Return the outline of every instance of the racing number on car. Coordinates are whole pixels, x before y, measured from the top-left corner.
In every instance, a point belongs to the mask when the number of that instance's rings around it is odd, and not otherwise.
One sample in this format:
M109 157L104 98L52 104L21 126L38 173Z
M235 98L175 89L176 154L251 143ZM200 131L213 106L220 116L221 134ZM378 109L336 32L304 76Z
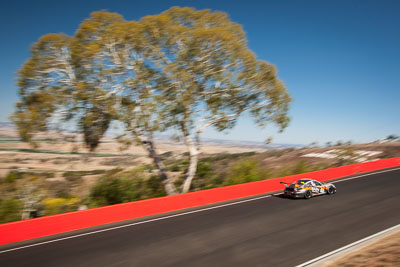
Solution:
M318 187L312 187L312 192L315 193L319 193L319 191L320 191Z

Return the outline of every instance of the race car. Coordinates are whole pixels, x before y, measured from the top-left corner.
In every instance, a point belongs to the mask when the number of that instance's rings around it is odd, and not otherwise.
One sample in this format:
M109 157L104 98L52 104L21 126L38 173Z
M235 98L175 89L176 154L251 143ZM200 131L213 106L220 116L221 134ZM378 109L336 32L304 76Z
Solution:
M336 188L334 184L321 182L311 179L305 178L296 181L289 185L288 183L282 182L285 186L283 194L285 197L298 198L303 198L308 199L314 196L318 195L327 194L331 195L336 193Z

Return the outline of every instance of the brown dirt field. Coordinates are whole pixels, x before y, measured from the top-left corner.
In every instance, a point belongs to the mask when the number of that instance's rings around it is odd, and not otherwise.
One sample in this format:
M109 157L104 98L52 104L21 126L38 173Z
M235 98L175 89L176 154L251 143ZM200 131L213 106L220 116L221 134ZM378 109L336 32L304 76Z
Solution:
M5 176L10 170L20 168L39 171L46 171L63 172L73 170L80 170L84 171L93 170L109 170L117 167L122 168L128 168L151 163L151 162L143 148L136 146L131 146L128 150L120 151L120 145L112 140L108 139L100 145L96 152L99 154L109 154L110 156L97 157L78 154L67 154L35 153L12 151L0 151L0 177ZM310 148L298 150L293 149L289 149L277 151L269 151L260 147L248 147L229 145L212 145L205 143L202 149L203 155L226 153L261 152L257 157L266 165L271 168L274 168L290 162L295 162L301 159L305 159L310 164L332 164L335 160L330 159L312 158L302 158L301 155L314 152L318 153L333 149L336 147L324 148ZM368 160L381 159L379 158L400 156L400 142L392 142L394 143L354 145L350 147L354 150L359 149L361 150L382 151L382 153ZM178 144L171 141L164 140L160 140L157 145L157 149L160 154L167 152L172 152L173 159L180 159L186 151L186 147L182 144ZM76 143L54 142L41 142L39 149L68 153ZM8 143L0 143L0 148L6 148L27 149L31 148L29 144L21 142L12 142ZM78 152L83 153L88 152L83 145L79 145Z
M109 154L110 156L97 157L78 154L35 153L15 151L0 151L0 178L5 176L10 170L19 169L33 171L50 171L54 172L57 178L61 172L70 171L108 170L115 168L130 168L146 164L153 162L147 157L147 153L141 146L132 146L125 150L121 151L121 145L110 138L104 138L95 153L98 154ZM49 141L39 143L38 150L46 150L64 153L74 152L83 153L87 153L87 149L80 143ZM253 151L261 152L266 150L258 147L222 146L205 144L202 148L202 152L206 154L227 153L237 153ZM156 144L159 154L171 151L176 159L182 158L182 154L186 152L186 146L167 140L158 140ZM32 149L31 145L23 142L0 142L0 148L7 149ZM18 140L17 132L11 128L0 128L0 135L9 136L11 140ZM57 136L49 133L48 135L40 135L36 138L49 138Z
M62 172L74 170L80 170L84 171L93 170L109 170L117 167L124 168L129 168L153 162L147 156L146 152L140 147L135 146L121 152L119 146L116 142L102 143L96 153L103 154L110 154L110 156L98 157L75 154L32 153L28 152L10 151L0 151L0 177L5 176L10 170L20 168L39 171L49 171ZM203 153L207 154L228 153L237 153L261 150L256 148L228 147L218 146L206 146L202 148ZM167 152L172 151L174 158L181 158L183 153L186 152L186 147L179 144L172 144L162 143L158 145L158 150L160 154ZM42 143L38 149L43 150L48 150L67 153L71 151L72 144ZM0 148L31 149L28 143L17 142L19 143L0 143ZM86 153L85 148L81 146L78 151L81 153Z
M364 266L379 267L400 266L400 231L399 231L390 235L380 239L366 246L356 250L350 252L342 257L337 259L333 259L325 263L320 266L327 267L339 266L350 267L359 267Z

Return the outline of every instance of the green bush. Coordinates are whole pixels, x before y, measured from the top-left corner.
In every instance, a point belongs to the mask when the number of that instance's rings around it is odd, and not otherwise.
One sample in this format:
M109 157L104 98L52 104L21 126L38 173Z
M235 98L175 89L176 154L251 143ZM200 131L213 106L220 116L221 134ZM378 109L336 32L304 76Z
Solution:
M225 181L225 185L231 185L249 182L255 181L263 179L263 176L261 171L259 167L258 161L254 160L243 160L238 162L228 171L227 176Z
M299 161L298 162L294 167L291 174L299 174L309 172L313 170L308 166L308 165L306 160L303 159Z
M213 163L206 160L201 159L198 164L196 175L192 182L191 189L192 191L214 188L222 186L223 186L223 180L224 175L220 173L218 173L213 170Z
M81 202L80 199L76 198L47 198L43 200L44 211L45 215L53 215L77 210Z
M244 157L248 157L252 156L256 154L256 152L244 152L242 153L236 153L232 154L224 153L214 156L208 157L203 158L202 161L214 162L224 160L231 160L238 159Z
M5 199L0 199L0 223L5 223L19 220L21 219L22 205L21 201L15 198L7 198Z
M173 172L177 172L181 170L180 165L178 163L174 163L176 164L173 164L167 168L167 170Z
M122 172L123 170L124 169L118 167L110 170L105 171L106 174L112 176L110 175L114 175L114 174Z
M173 152L171 151L167 151L169 152L166 152L160 155L161 158L165 160L166 159L171 157L172 155L173 157Z
M78 184L82 182L82 172L78 171L68 171L63 174L63 178L64 177L70 182L74 184Z
M8 183L12 183L17 179L23 178L22 177L23 174L19 172L15 171L10 171L6 177L5 180Z
M71 196L70 194L71 188L68 182L64 181L53 181L47 183L47 186L50 192L54 192L53 193L56 198L70 198Z
M75 182L81 182L82 175L83 176L90 175L94 175L103 174L107 172L107 170L93 170L89 171L68 171L64 173L63 172L63 177L65 177L68 181ZM109 172L117 171L119 170L118 168L110 171Z
M207 176L211 174L212 170L211 165L209 162L201 161L199 161L196 172L196 177L201 178L207 177Z
M107 178L103 177L91 190L91 200L95 202L95 206L102 206L116 204L131 201L137 197L134 186L132 182L126 179L120 178Z
M170 162L166 162L167 164L167 171L176 172L180 171L184 171L188 168L189 164L189 161L185 159L183 160L177 160Z
M128 172L115 174L115 176L109 176L109 175L101 177L97 183L92 187L90 195L90 206L102 206L115 204L156 197L163 196L165 195L165 193L161 179L157 176L152 176L148 177L143 174L143 169L135 169Z

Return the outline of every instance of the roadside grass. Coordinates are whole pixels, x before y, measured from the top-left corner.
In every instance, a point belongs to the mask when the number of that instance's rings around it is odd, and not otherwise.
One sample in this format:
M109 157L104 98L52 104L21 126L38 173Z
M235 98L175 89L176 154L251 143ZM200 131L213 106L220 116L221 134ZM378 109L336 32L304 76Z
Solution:
M274 167L270 167L262 161L259 153L250 152L248 153L223 154L201 158L199 160L196 175L192 182L191 191L195 191L220 187L256 181L297 174L305 173L337 166L335 164L325 162L313 163L305 159L301 159ZM182 186L189 163L186 159L169 162L166 169L173 172L181 172L181 175L176 179L174 183L178 188ZM269 157L282 157L288 150L282 151L272 151L264 153Z

